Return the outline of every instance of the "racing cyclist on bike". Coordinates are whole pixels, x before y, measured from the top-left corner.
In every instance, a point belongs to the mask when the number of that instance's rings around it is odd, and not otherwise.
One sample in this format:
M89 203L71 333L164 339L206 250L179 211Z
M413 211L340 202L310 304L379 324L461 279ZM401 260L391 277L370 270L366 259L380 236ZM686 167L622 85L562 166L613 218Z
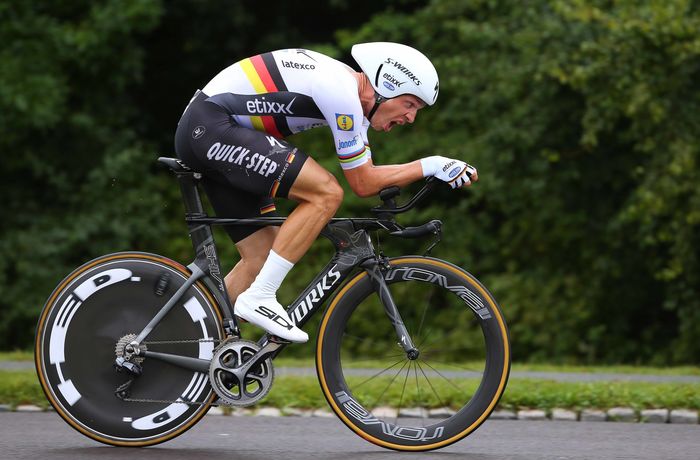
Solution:
M274 198L283 197L299 202L281 227L226 227L242 258L224 280L237 316L264 329L273 335L292 342L306 342L309 336L296 326L276 299L276 292L290 269L306 252L341 204L344 192L333 174L284 139L296 132L327 125L333 134L337 156L350 187L358 196L369 197L390 186L405 186L424 177L435 176L457 189L478 179L476 170L461 160L432 156L404 164L378 166L373 164L367 133L368 128L388 132L395 126L414 122L419 109L435 103L439 89L438 75L432 63L419 51L398 43L377 42L354 45L351 53L363 71L359 72L323 54L303 49L278 50L244 59L223 70L194 95L178 124L175 140L176 154L191 168L203 174L202 184L217 214L229 217L249 218L275 215Z

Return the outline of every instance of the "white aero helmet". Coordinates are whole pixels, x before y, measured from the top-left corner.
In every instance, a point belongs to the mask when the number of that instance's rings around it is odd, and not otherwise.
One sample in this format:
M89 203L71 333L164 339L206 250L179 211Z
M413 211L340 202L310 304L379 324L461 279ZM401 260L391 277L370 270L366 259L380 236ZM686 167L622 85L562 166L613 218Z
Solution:
M427 57L419 51L411 47L401 44L389 42L372 42L353 45L351 54L370 81L375 91L380 97L377 102L381 103L381 99L388 99L407 94L416 96L428 105L434 105L439 91L439 81L436 69Z

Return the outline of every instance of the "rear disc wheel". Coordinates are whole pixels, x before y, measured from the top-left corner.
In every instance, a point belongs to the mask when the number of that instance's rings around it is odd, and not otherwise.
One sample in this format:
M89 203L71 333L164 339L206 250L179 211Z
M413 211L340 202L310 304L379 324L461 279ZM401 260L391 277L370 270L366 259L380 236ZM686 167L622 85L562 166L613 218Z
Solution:
M215 398L207 374L188 370L151 358L134 357L131 361L143 369L120 399L114 392L132 377L126 372L116 372L113 365L117 357L125 354L125 343L141 331L190 275L186 268L162 256L143 253L116 253L98 258L80 267L62 281L49 298L40 316L35 345L35 362L41 385L53 407L73 428L97 441L117 446L144 446L160 443L181 434L196 423L207 411ZM197 281L185 294L145 340L149 351L174 354L201 359L211 359L215 345L223 336L221 315L215 301L205 286Z

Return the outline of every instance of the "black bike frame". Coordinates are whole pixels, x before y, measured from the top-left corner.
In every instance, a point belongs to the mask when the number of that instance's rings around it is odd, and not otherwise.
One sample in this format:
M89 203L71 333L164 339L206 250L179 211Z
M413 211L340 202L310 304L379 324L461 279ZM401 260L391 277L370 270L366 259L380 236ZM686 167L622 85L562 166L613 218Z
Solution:
M403 346L407 353L415 352L415 348L380 272L389 268L383 256L376 255L368 230L382 228L399 232L403 230L390 220L359 218L333 218L320 234L333 242L336 252L332 258L286 311L297 326L302 327L308 320L358 266L367 271ZM287 218L279 217L238 219L211 217L204 212L197 184L202 175L183 168L173 168L179 182L184 202L186 219L196 258L188 267L192 274L131 344L137 348L192 284L201 279L210 290L223 310L225 332L228 337L240 338L240 331L225 286L211 226L216 225L259 226L282 225ZM177 365L204 371L209 366L202 360L154 353L143 350L143 354L167 361ZM268 356L279 351L287 343L265 336L258 342ZM433 220L429 225L436 225Z

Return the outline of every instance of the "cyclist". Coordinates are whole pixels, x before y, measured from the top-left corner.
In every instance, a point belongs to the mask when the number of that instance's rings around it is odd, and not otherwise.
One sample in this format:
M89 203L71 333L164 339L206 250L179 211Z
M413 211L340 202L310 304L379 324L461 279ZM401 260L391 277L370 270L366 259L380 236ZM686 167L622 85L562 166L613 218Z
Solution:
M476 170L461 160L432 156L404 164L378 166L373 164L367 133L368 128L388 132L395 126L414 122L419 109L435 103L439 89L438 75L432 63L419 51L398 43L377 42L354 45L351 52L361 69L360 73L325 55L305 49L278 50L244 59L219 72L203 89L196 92L179 121L175 137L176 154L191 168L202 173L202 184L217 214L241 218L275 215L274 197L288 198L299 203L281 227L228 227L227 231L242 257L225 279L227 291L233 302L235 315L291 342L306 342L309 336L296 326L276 299L276 292L290 269L305 253L341 204L343 192L335 176L284 139L290 135L308 129L327 125L333 134L336 152L343 172L353 192L362 197L370 196L391 185L404 186L424 177L435 176L457 189L478 179Z

